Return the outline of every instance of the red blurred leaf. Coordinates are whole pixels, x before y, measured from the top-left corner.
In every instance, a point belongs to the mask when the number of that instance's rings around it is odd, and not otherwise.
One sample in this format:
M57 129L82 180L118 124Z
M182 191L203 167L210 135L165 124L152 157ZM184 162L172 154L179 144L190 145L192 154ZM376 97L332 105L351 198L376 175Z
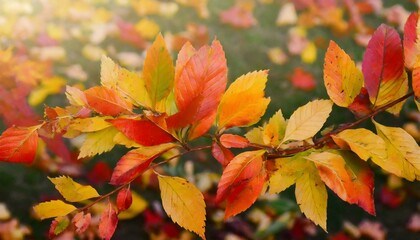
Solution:
M297 67L296 69L295 67L293 74L291 78L292 85L297 88L302 90L309 91L313 90L316 86L316 82L313 75L310 73L299 67Z
M132 104L126 101L114 90L101 86L97 86L89 89L85 91L85 94L88 104L97 112L104 115L109 115L113 116L118 115L122 113L132 113Z
M128 22L122 21L124 20L119 19L118 21L117 19L117 24L119 31L119 36L122 41L129 43L138 48L143 49L146 47L146 42L143 38L135 29L134 25Z
M420 54L420 50L418 47L419 44L418 39L417 29L418 21L418 15L416 12L412 12L414 13L411 13L405 24L404 29L404 35L403 44L404 48L405 66L409 69L413 69L417 61L418 55Z
M396 81L401 77L404 71L404 64L403 51L400 38L398 33L395 29L384 24L382 24L377 29L372 36L365 52L362 64L362 71L365 78L365 86L369 94L372 103L375 103L378 97L381 84L390 81Z
M91 214L89 213L79 212L73 217L72 222L76 228L76 232L80 234L84 233L87 229L89 226L91 222Z
M229 134L223 134L220 138L220 142L224 147L229 148L244 148L248 147L249 143L249 141L245 138L241 136L237 135Z
M37 131L40 125L26 128L16 127L11 127L4 131L0 137L0 161L12 162L17 163L32 163L35 157L38 143L38 133Z
M65 161L69 162L72 160L70 152L63 140L63 137L59 135L55 135L53 138L49 138L41 136L40 136L42 139L46 144L48 148L51 152L60 157Z
M234 6L229 9L222 12L221 12L219 17L221 22L232 26L238 28L249 28L255 25L256 25L257 21L254 17L251 10L248 9L244 7L238 6Z
M145 171L152 161L160 155L165 152L175 147L177 145L169 143L151 147L135 149L130 151L119 160L116 166L112 175L110 183L114 185L119 185L124 184L129 182L135 178L140 174Z
M92 182L96 184L101 183L108 182L111 177L112 173L113 170L104 162L99 162L94 165L94 166L89 172L87 175L88 179Z
M367 220L363 220L358 226L360 231L363 236L368 236L370 239L375 240L385 240L386 238L386 231L382 225L381 223Z
M384 186L381 188L380 195L380 199L383 204L391 208L396 208L401 205L402 202L405 198L405 194L402 192L398 192L397 190L393 190L386 186Z
M152 146L170 142L175 139L168 133L160 128L150 121L145 119L132 119L118 118L108 121L112 124L127 137L132 140L144 146Z
M234 154L228 149L216 142L213 142L211 151L214 158L225 168L228 164L234 157Z
M414 213L416 214L411 215L410 219L407 225L407 227L410 231L415 232L420 232L420 214L418 213Z
M131 192L129 188L124 188L118 192L117 199L116 204L117 202L117 207L119 212L127 210L131 205L132 203L132 196Z
M99 225L99 229L98 233L101 238L106 240L110 240L114 233L116 229L118 222L118 218L116 212L113 207L111 203L109 203L107 208L101 215Z
M265 151L260 150L258 151L251 151L242 153L232 159L224 170L219 183L217 191L216 202L220 202L227 199L227 204L225 214L225 219L235 215L247 209L256 201L262 190L265 179L265 172L263 168L263 156Z
M190 125L197 125L201 120L206 119L206 125L201 127L200 132L206 132L210 127L215 117L215 113L226 86L227 80L227 69L225 55L222 47L219 41L214 40L210 47L206 46L201 48L185 63L184 67L177 66L176 70L175 89L175 97L177 106L179 110L177 114L170 116L167 121L170 128L181 128ZM181 64L189 57L185 56L176 63ZM191 48L184 51L193 51ZM182 55L188 55L187 52ZM213 116L209 120L209 116Z

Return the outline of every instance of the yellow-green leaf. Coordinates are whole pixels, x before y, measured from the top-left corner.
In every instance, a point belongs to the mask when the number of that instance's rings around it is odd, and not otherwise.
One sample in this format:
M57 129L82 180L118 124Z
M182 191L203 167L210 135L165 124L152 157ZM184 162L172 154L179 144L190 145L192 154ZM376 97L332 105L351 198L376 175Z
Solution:
M255 127L246 133L245 136L251 143L255 143L257 144L264 145L263 132L263 128L261 127Z
M359 93L363 85L363 76L361 71L356 66L354 62L334 41L330 41L330 43L325 56L324 65L324 83L328 94L332 101L339 106L344 107L348 107L354 100Z
M139 214L143 212L147 207L148 206L148 202L141 196L134 191L131 192L132 196L132 202L130 206L127 210L123 211L118 214L118 218L121 219L131 219L135 217Z
M55 187L66 200L70 202L78 202L86 200L92 198L98 197L100 196L96 190L92 187L89 185L82 185L74 181L71 177L66 176L62 176L60 177L52 178L48 177L48 178L55 186Z
M114 139L115 135L120 131L114 127L109 127L102 130L94 132L88 133L87 132L85 140L80 148L80 152L78 158L82 158L97 155L95 154L100 154L104 152L110 151L115 145Z
M404 71L402 75L398 79L391 81L382 81L380 85L377 97L373 100L376 102L371 102L375 105L375 109L381 107L393 101L398 99L407 94L409 89L408 82L407 73ZM395 115L398 115L402 108L406 100L405 100L387 109L387 111Z
M206 215L204 198L201 192L192 184L183 178L158 175L158 179L160 188L163 207L165 211L171 219L182 227L198 234L201 238L205 239L205 223Z
M64 203L63 201L59 200L53 200L51 201L44 202L37 204L39 205L34 206L34 210L36 214L41 220L54 217L65 216L70 213L77 209L76 207L70 204Z
M275 160L275 165L276 169L270 177L269 184L269 193L274 194L279 193L285 190L292 185L296 183L297 178L301 176L306 167L307 161L304 157L306 153L302 154L298 154L292 157L288 158L280 158Z
M302 176L297 179L296 184L295 192L296 200L301 210L305 215L308 218L321 227L326 231L327 209L327 201L328 197L325 185L321 179L315 166L313 162L308 162Z
M286 122L281 111L282 110L278 110L270 119L268 123L263 127L263 140L265 145L276 146L277 146L284 137L286 126Z
M291 140L304 140L314 136L322 127L329 115L332 110L332 102L329 100L314 100L299 108L292 114L288 122L286 129L284 138L281 143Z
M69 126L70 131L71 130L76 130L82 132L93 132L97 131L102 130L111 126L113 125L105 120L110 119L112 118L108 117L94 116L96 117L86 118L77 118L73 120Z
M240 77L231 84L223 96L218 109L217 119L218 129L234 127L235 126L239 127L251 125L259 121L262 115L264 114L270 100L269 98L264 98L264 91L267 80L268 71L254 71Z
M411 181L420 180L420 148L417 143L411 135L401 128L393 127L388 127L380 124L375 121L373 121L376 127L379 136L384 139L388 155L388 162L395 163L396 171L392 173ZM387 170L384 166L380 166Z
M165 42L162 35L159 34L156 38L152 45L148 50L146 56L144 64L143 73L146 88L151 100L152 108L159 111L165 111L165 109L155 109L161 101L165 103L166 99L173 87L174 83L174 77L175 71L172 58L168 50L167 50Z

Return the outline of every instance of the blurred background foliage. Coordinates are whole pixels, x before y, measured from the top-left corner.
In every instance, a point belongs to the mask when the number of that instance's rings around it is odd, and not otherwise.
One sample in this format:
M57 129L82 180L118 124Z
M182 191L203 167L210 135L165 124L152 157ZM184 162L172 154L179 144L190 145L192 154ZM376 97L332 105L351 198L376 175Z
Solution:
M158 33L162 33L172 53L176 55L183 43L190 41L197 48L216 38L220 40L226 53L230 83L241 75L254 70L270 69L266 95L272 99L265 120L281 107L286 118L298 107L313 99L327 97L323 82L323 57L330 40L335 40L357 63L362 60L365 46L374 30L382 23L390 24L401 31L410 11L418 11L418 2L406 0L174 0L1 0L0 5L0 103L1 130L10 125L30 125L42 118L44 106L65 106L67 102L64 93L65 85L87 88L100 84L100 59L103 53L129 70L141 71L147 47ZM420 192L418 183L410 183L377 170L375 194L377 217L370 216L357 207L342 202L333 193L329 192L328 213L329 234L324 232L300 215L291 189L278 196L265 195L248 211L224 223L222 209L212 203L221 167L206 152L187 155L174 164L164 168L169 174L183 176L196 183L206 196L208 210L207 235L211 239L420 239ZM113 189L107 184L115 162L128 150L120 148L88 160L77 161L77 148L80 144L80 138L71 141L65 140L59 143L46 142L40 146L36 162L30 166L0 163L0 239L45 239L49 222L35 220L31 215L31 207L41 201L59 197L45 176L70 175L82 182L93 184L102 194ZM160 204L156 178L153 174L146 174L131 187L138 195L137 207L127 221L121 221L114 239L193 239L194 236L180 229L166 217ZM399 120L385 114L381 117L390 123L402 125L418 140L420 115L407 103ZM339 124L355 120L350 113L337 108L327 124ZM74 239L73 235L66 233L59 239ZM246 131L233 129L242 135Z

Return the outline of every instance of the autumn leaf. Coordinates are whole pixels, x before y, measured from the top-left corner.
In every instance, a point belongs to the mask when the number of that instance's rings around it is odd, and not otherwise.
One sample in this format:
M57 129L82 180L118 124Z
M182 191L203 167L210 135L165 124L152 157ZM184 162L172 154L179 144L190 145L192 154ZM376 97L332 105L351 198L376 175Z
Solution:
M356 66L354 62L334 41L330 41L330 43L325 56L324 65L324 83L328 94L332 101L339 106L343 107L347 107L353 102L363 86L363 76L360 70Z
M223 146L219 143L215 141L212 143L211 150L212 155L223 167L223 168L227 166L230 161L234 158L234 155L230 150Z
M97 154L101 154L101 153L110 151L115 145L114 138L118 131L115 127L109 127L102 130L94 132L87 133L84 141L80 149L80 152L78 156L79 160L81 158L93 156Z
M418 13L414 12L410 14L410 15L406 21L404 28L404 37L403 41L404 51L404 58L405 65L408 69L413 70L418 61L420 53L420 43L418 39Z
M124 210L123 212L119 212L118 215L118 219L122 220L131 219L132 219L137 216L148 208L148 203L146 199L145 199L134 191L132 191L131 194L132 202L128 209Z
M116 90L124 97L130 102L137 106L146 107L151 107L151 102L150 97L146 89L145 83L143 78L139 74L130 71L118 65L108 57L102 55L101 64L101 84L106 87Z
M293 113L288 121L284 137L281 143L291 140L304 140L314 136L322 127L329 115L332 110L332 102L329 100L314 100L299 108Z
M0 161L12 162L17 163L32 163L35 157L37 149L38 143L38 134L37 130L42 126L40 125L36 126L30 127L17 127L13 126L5 130L0 137Z
M264 150L243 152L232 159L226 167L223 172L217 188L216 202L220 202L227 199L227 204L225 212L225 219L244 211L250 207L256 200L261 193L265 179L265 173L263 167L263 156L265 152Z
M159 34L151 46L147 51L143 71L143 75L146 88L151 100L152 109L163 112L165 111L165 108L159 108L159 103L164 102L172 89L174 84L174 76L175 72L172 59L170 54L166 47L166 45L162 35Z
M205 221L206 215L204 198L201 192L192 184L182 178L158 175L159 186L160 188L163 207L165 211L172 220L174 222L178 224L182 227L190 231L197 233L201 238L205 239Z
M89 185L82 185L74 181L71 177L66 176L62 176L60 177L52 178L48 177L48 178L55 186L55 187L66 200L70 202L80 202L82 201L100 196L96 190L92 187Z
M268 123L263 126L262 134L262 138L265 145L273 146L277 146L281 143L280 142L284 137L286 126L286 121L284 118L281 110L279 110L269 119Z
M417 104L417 100L419 97L420 99L420 66L419 66L415 68L414 68L412 72L412 86L415 96L417 99L415 99L416 104ZM418 109L420 109L419 107Z
M76 207L70 204L64 203L63 201L59 200L51 200L53 201L49 201L40 203L33 208L36 214L41 220L54 217L65 216L70 213L77 209Z
M114 170L111 178L110 183L114 185L119 185L127 183L131 181L136 177L146 170L152 161L163 153L177 146L177 145L172 143L163 144L149 147L142 147L130 151L119 160Z
M275 160L275 171L270 175L269 184L269 192L272 194L276 194L281 192L285 190L292 185L296 183L297 178L298 178L302 175L305 168L308 160L304 158L309 153L299 153L292 157L284 158L280 158Z
M107 121L105 120L110 119L110 117L106 117L96 116L95 117L87 118L76 118L72 120L70 125L67 127L71 130L76 130L82 132L93 132L102 130L107 128L111 126L111 124Z
M110 240L114 233L116 229L118 222L118 218L115 210L110 202L109 202L106 210L101 214L99 222L99 228L98 233L101 238L101 239Z
M375 125L378 135L384 140L388 156L388 162L395 163L396 171L392 172L398 176L403 177L410 181L420 180L420 148L417 143L411 135L401 128L393 127L388 127L380 124L375 121L373 121ZM383 169L387 170L386 168Z
M300 67L298 67L294 69L294 70L290 80L293 86L298 89L306 91L310 91L316 88L316 82L314 76L309 72Z
M131 206L132 202L132 196L131 192L129 188L124 188L120 190L117 195L117 200L116 200L118 212L124 211L128 209Z
M86 213L86 215L83 211L78 213L73 217L72 222L75 227L76 227L75 231L80 234L84 233L87 229L89 226L91 222L91 213Z
M175 139L168 133L162 129L152 122L146 119L138 119L120 118L109 120L109 122L128 138L144 146L152 146L170 142Z
M227 129L236 126L236 127L249 126L259 121L263 114L264 114L270 100L269 98L264 98L264 91L267 80L268 71L255 71L244 75L243 75L234 81L223 96L218 109L217 124L218 122L218 129Z
M244 148L248 146L249 145L249 141L245 138L241 136L237 135L229 134L224 134L220 136L220 142L224 147L229 148Z
M393 95L402 88L407 80L405 75L403 50L398 32L394 29L384 24L382 24L373 34L365 52L362 64L362 70L365 80L365 86L369 94L371 103L376 107L382 106L398 98L399 97Z
M91 108L100 114L114 116L118 115L122 113L126 113L128 114L132 113L132 104L123 99L116 91L105 87L97 86L89 89L84 92L88 103Z
M67 229L70 223L68 217L56 217L52 222L49 229L48 234L51 239L55 237Z
M176 129L185 127L191 124L194 129L196 125L201 124L200 129L200 133L206 132L211 126L216 115L217 108L226 86L227 80L227 69L225 55L222 47L219 41L214 40L211 46L205 46L201 48L187 61L182 69L177 68L177 72L175 80L175 99L179 112L171 116L167 119L168 127ZM196 138L199 134L189 135L189 139ZM185 59L178 61L181 65L187 57L184 56ZM205 125L201 122L205 118Z
M321 179L315 166L313 162L308 162L302 175L296 181L296 186L295 190L296 200L301 210L305 215L308 218L321 227L326 231L327 209L327 199L328 197L325 185Z
M84 92L76 87L66 86L66 90L65 94L70 104L74 106L83 106L83 107L88 105L86 97Z

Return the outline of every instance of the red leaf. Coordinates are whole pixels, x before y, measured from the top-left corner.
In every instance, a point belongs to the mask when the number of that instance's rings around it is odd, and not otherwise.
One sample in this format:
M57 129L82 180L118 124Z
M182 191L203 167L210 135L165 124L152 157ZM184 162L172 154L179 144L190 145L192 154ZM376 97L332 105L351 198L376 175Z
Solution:
M420 67L417 67L413 69L412 76L412 87L416 97L419 98L420 98Z
M89 226L91 222L91 214L89 213L79 212L73 217L72 222L76 228L76 232L80 234L84 233L87 229Z
M241 136L237 135L229 134L223 134L220 138L220 142L224 147L229 148L244 148L248 147L249 143L249 141L245 138Z
M252 13L252 11L244 7L238 6L233 6L233 7L220 13L220 22L225 23L237 28L249 28L257 24L255 23L257 22Z
M228 149L216 142L213 142L211 151L214 158L225 168L234 157L234 154Z
M113 116L118 115L122 113L132 113L132 104L126 101L114 90L101 86L97 86L89 89L85 91L85 95L88 103L90 107L91 107L97 112L104 115L109 115Z
M379 87L382 82L392 81L398 79L403 74L404 68L404 64L403 51L400 38L398 33L395 29L384 24L381 24L373 34L365 52L362 64L362 71L365 78L365 86L371 99L376 99L379 92Z
M148 148L143 148L137 149L130 151L120 159L116 166L112 175L110 183L114 185L119 185L127 183L134 179L140 174L144 172L153 160L163 153L176 146L175 144L164 144Z
M113 207L111 203L109 203L107 208L101 215L99 225L99 237L106 240L110 240L114 233L116 229L118 222L118 220L116 212Z
M111 177L112 173L112 169L104 162L99 162L94 165L94 166L89 172L87 175L88 180L96 184L107 182L108 182Z
M362 87L361 91L360 92L356 97L353 102L348 107L352 112L354 114L358 117L362 117L367 115L372 112L371 106L372 104L370 103L369 96L367 92L366 88Z
M307 72L303 69L299 67L297 67L296 69L295 67L293 74L291 78L292 85L297 88L305 91L309 91L313 90L316 86L316 82L313 75L311 73Z
M220 202L227 199L227 206L225 214L225 219L231 216L233 216L249 208L256 200L260 194L264 183L265 176L265 172L263 168L263 155L266 151L256 151L244 152L233 158L224 170L219 183L217 191L216 202Z
M405 195L401 192L394 191L389 188L385 186L382 188L380 192L380 199L383 204L391 208L395 208L401 205L402 201L405 199Z
M63 137L59 135L55 135L53 138L41 137L42 139L46 144L48 148L51 152L60 157L65 161L69 162L72 160L70 152L63 140Z
M418 15L416 12L412 12L414 13L411 13L406 22L404 28L404 38L403 42L404 50L405 64L407 68L412 69L413 69L417 61L418 56L420 53L420 49L418 49L417 45L418 39L417 35Z
M181 128L192 124L195 125L206 117L207 124L199 132L205 132L212 126L207 122L213 122L218 105L226 87L227 79L227 69L225 55L222 47L218 41L214 40L211 47L205 46L199 49L185 64L181 71L177 65L175 84L175 97L177 106L179 110L177 114L170 116L167 121L170 128ZM182 64L188 56L185 56L177 63ZM209 120L209 116L214 116ZM184 51L193 51L188 49ZM187 53L182 55L189 55Z
M118 192L117 199L117 207L119 212L127 210L131 205L132 203L132 196L131 192L129 188L124 188Z
M145 119L130 119L118 118L108 121L113 125L126 136L130 139L144 146L152 146L170 142L175 139L168 133L150 121Z
M18 163L30 163L34 160L37 148L38 142L38 134L37 129L41 126L36 126L32 127L25 128L17 127L11 127L4 131L0 138L0 161L4 161Z

